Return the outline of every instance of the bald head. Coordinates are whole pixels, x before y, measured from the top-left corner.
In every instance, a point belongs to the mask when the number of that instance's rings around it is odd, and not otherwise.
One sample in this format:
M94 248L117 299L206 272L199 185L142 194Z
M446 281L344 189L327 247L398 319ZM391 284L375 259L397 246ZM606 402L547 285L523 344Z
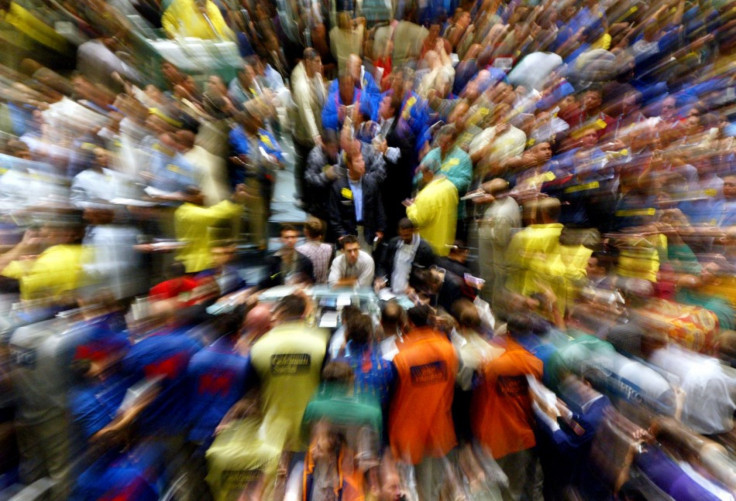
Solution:
M270 330L271 326L271 312L269 307L263 304L258 304L248 312L244 321L244 328L252 339L256 339Z

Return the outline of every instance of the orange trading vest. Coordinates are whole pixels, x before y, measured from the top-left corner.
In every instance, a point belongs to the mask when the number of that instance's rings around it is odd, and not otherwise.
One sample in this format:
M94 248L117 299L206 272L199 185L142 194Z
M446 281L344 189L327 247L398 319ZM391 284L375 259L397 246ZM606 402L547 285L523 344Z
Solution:
M420 328L407 335L393 361L398 377L389 412L389 438L393 454L397 457L417 464L426 456L441 457L448 453L456 444L456 440L451 412L458 361L456 353L450 341L443 335L429 328Z
M498 459L512 453L528 449L535 445L535 440L533 426L534 420L526 375L529 374L541 380L543 363L520 345L509 338L506 352L497 358L484 363L478 370L483 379L474 391L471 409L471 423L474 434L483 445L490 450L494 458Z

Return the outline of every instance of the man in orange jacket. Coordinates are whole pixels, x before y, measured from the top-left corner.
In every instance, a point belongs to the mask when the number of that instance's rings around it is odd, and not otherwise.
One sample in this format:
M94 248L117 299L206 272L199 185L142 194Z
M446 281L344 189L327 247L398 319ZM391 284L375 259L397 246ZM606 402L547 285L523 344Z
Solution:
M471 423L474 435L478 440L492 455L509 479L509 489L512 499L521 499L522 495L534 487L534 480L537 461L533 450L536 444L534 432L534 419L527 375L541 380L543 363L517 343L514 336L524 334L521 330L522 322L515 322L514 315L508 321L508 334L505 340L505 352L498 357L483 363L479 366L480 381L474 392L471 410Z
M456 373L458 369L458 358L453 346L446 336L432 328L430 321L431 308L425 305L412 307L408 312L410 330L404 337L402 343L397 343L399 351L392 360L395 373L393 394L389 414L389 440L393 454L398 460L415 465L419 498L425 500L436 499L443 481L444 475L441 463L436 460L445 456L457 445L451 412Z

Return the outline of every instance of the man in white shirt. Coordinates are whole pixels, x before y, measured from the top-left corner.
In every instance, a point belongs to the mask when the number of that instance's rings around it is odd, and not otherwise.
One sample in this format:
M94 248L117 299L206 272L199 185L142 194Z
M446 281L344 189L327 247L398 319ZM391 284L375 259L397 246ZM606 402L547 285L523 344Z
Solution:
M372 285L375 267L373 259L370 255L360 249L360 244L357 238L351 234L342 238L343 246L343 253L335 258L331 266L328 281L329 285L333 287L369 287Z

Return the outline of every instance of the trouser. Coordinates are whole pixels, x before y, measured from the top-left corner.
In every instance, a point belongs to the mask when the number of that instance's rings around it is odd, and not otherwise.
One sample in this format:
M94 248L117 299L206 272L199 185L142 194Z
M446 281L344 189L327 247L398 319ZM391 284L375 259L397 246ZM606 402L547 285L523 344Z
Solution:
M496 460L496 461L508 478L508 488L503 494L504 501L534 501L543 499L541 485L541 470L538 466L538 460L535 448L514 452Z
M296 198L306 204L310 204L314 202L308 195L305 185L305 175L308 157L313 145L304 144L295 139L293 142L296 159L295 160L294 176L295 182ZM320 203L324 203L324 201L319 201Z
M52 499L64 500L68 497L70 486L70 456L69 423L66 415L60 415L47 420L41 423L32 425L20 423L16 423L16 428L19 450L21 458L20 469L20 478L23 483L30 484L46 476L50 478L54 484L52 488Z
M268 222L268 202L265 197L261 194L261 186L257 179L249 177L246 181L246 185L252 193L258 193L260 196L251 197L247 200L245 206L248 213L248 223L250 230L252 242L260 248L266 249L268 238L267 228Z

